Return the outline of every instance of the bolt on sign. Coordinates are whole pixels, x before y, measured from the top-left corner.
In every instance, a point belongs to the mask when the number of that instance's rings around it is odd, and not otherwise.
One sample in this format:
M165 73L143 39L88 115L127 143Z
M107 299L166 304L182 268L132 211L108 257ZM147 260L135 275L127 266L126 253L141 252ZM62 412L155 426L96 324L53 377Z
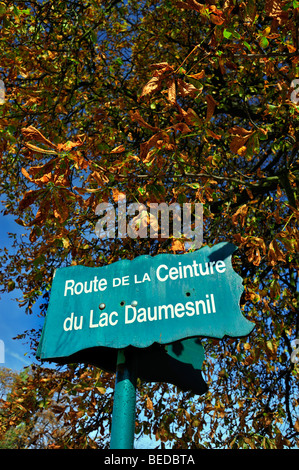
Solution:
M206 385L201 374L204 352L199 337L221 338L227 335L232 337L247 336L255 326L243 317L239 304L243 290L242 279L232 268L231 257L237 248L229 243L221 243L211 247L206 246L197 251L183 254L161 254L154 257L144 255L131 260L123 260L101 267L73 266L57 269L54 276L48 310L37 354L40 359L54 361L60 363L87 362L109 371L115 371L117 351L124 348L138 354L138 377L148 381L161 381L175 384L183 390L190 390L198 394L206 393Z

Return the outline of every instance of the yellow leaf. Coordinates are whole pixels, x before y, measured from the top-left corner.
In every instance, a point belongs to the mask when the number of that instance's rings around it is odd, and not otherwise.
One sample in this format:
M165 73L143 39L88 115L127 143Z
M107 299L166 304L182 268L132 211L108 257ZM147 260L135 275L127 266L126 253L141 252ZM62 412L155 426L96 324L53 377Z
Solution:
M180 240L175 239L171 241L173 242L172 243L171 250L174 251L183 251L185 250L184 243L183 244Z
M114 154L115 153L123 153L125 151L125 147L122 145L119 146L113 149L110 153Z
M200 79L204 78L205 74L205 72L203 69L201 72L196 74L188 75L188 77L195 79Z
M153 410L153 404L150 398L148 397L147 396L146 405L147 409Z

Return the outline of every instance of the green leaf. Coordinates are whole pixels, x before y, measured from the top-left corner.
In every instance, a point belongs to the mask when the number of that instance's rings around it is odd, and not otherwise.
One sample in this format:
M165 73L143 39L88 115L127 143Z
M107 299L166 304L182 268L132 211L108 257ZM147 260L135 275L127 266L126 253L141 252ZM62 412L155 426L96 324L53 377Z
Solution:
M231 35L232 37L232 31L231 33L228 29L224 29L223 34L223 35L226 39L230 39Z
M234 38L239 39L241 39L241 36L238 32L234 31L233 34Z
M266 37L262 37L260 41L260 43L261 47L265 48L268 47L269 43L268 39Z

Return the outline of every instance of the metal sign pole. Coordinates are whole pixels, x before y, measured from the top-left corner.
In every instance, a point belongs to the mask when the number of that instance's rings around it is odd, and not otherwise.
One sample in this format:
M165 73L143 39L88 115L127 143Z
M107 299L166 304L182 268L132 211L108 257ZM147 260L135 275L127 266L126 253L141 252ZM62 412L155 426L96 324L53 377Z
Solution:
M137 366L136 359L132 353L132 355L126 354L125 349L118 350L116 375L112 421L110 449L133 449L134 441L135 422L136 400Z

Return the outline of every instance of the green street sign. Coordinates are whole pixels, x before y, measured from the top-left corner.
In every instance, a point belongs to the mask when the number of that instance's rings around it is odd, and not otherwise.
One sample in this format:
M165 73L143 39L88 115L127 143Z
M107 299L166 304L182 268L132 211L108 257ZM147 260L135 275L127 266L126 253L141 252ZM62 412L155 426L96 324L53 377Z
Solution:
M125 260L101 267L72 266L56 270L53 282L48 310L37 354L40 359L61 362L87 362L97 365L105 370L115 370L117 350L125 348L138 348L138 355L143 358L143 367L138 374L148 380L159 381L165 372L164 381L177 384L178 380L171 375L170 369L176 370L175 364L183 364L185 371L187 363L196 371L201 369L203 349L196 338L200 337L247 336L255 326L243 317L239 305L240 297L243 291L242 279L232 268L231 257L237 247L229 243L221 243L210 248L206 246L197 251L181 255L169 254L161 254L154 257L148 256L140 256L131 261Z

